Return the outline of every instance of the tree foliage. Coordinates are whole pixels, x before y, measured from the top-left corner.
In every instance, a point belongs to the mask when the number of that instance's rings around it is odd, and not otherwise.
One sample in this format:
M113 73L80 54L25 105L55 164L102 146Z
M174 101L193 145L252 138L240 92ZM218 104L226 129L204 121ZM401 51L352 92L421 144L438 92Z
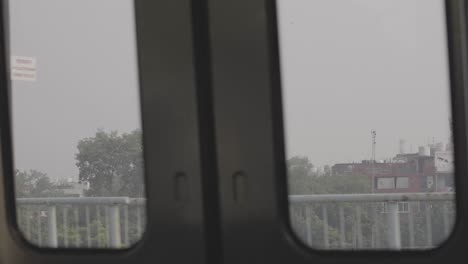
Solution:
M141 131L137 130L119 135L117 131L107 132L99 130L93 137L80 140L78 144L78 152L76 155L77 165L79 169L79 178L80 182L90 182L90 188L86 195L90 196L121 196L142 197L144 192L143 175L142 136Z
M15 190L17 198L24 198L31 197L35 198L44 197L51 197L62 196L63 192L58 184L51 182L50 178L44 173L39 171L33 170L26 171L22 170L15 170Z
M288 181L290 194L336 194L359 193L370 193L370 188L369 179L366 177L350 175L342 176L332 175L330 166L326 166L323 174L320 174L313 171L314 166L307 157L296 156L288 160L287 164L288 168Z

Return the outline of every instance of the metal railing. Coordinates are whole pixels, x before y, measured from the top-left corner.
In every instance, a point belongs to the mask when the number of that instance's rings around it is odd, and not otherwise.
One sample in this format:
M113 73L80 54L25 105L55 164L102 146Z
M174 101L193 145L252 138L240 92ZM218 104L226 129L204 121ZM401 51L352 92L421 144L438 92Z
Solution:
M28 241L36 245L43 247L55 248L59 247L70 248L119 248L128 247L139 240L145 228L146 218L144 208L145 198L113 197L56 197L52 198L17 198L17 220L20 230Z
M452 229L455 219L454 193L394 193L390 194L335 194L313 195L293 195L289 196L292 227L301 240L313 248L328 249L390 249L394 250L407 249L420 249L433 248L447 239Z
M431 248L448 237L455 219L454 193L396 193L392 194L335 194L313 195L289 195L291 222L297 235L311 247L327 249L382 249ZM144 208L145 198L113 197L91 197L69 198L61 197L59 198L17 198L17 213L18 225L27 240L41 247L59 248L121 248L128 247L139 240L145 228L146 220Z

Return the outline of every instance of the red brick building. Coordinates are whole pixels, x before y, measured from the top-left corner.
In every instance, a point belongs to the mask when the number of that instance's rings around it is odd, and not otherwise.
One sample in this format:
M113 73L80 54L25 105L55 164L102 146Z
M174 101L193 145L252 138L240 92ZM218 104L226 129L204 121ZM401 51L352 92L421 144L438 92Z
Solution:
M451 152L434 152L433 155L421 155L420 153L408 154L399 154L390 162L379 162L363 161L360 163L349 163L335 164L332 168L333 175L340 175L344 176L349 175L368 177L370 182L374 177L374 193L414 192L453 191L453 160Z

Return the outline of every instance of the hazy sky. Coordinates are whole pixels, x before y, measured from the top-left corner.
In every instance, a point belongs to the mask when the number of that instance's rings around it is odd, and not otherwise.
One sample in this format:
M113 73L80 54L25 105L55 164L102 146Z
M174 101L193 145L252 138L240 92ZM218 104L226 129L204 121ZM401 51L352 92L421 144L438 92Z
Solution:
M398 140L403 137L413 149L433 138L446 141L449 137L449 110L446 37L443 0L279 0L279 12L288 156L307 155L317 165L356 161L370 158L371 143L370 130L377 129L377 159L392 157L398 150ZM78 177L74 157L79 139L92 136L100 128L127 132L140 127L133 5L132 0L10 0L11 46L12 55L37 57L38 78L36 82L13 81L13 96L14 142L16 166L21 169L36 169L47 173L54 178Z
M47 173L54 178L60 177L65 178L72 177L77 178L78 172L74 158L78 141L83 138L93 136L98 128L128 132L140 127L139 95L137 75L133 1L129 0L12 0L10 5L11 55L37 57L38 78L37 82L13 81L13 102L14 141L16 166L21 169L36 169Z
M357 161L371 158L371 129L377 130L377 160L394 156L398 151L400 137L407 140L407 149L417 152L419 146L433 140L448 142L450 133L449 86L446 30L444 1L440 0L279 0L279 16L285 122L287 138L287 156L305 155L318 165Z

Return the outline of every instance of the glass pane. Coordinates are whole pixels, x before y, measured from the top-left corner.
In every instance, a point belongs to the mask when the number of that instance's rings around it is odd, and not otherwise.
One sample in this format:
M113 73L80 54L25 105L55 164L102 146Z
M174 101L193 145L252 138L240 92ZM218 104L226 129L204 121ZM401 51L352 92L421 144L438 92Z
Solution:
M453 149L451 129L450 93L445 0L277 0L286 143L287 172L289 191L291 225L297 237L314 249L333 250L386 249L390 250L413 249L423 250L437 247L449 237L455 219Z
M28 242L41 247L64 248L127 248L139 241L145 228L146 215L143 171L142 138L137 64L134 8L132 0L44 0L38 1L17 0L9 2L11 69L12 85L11 89L17 219L19 228Z

